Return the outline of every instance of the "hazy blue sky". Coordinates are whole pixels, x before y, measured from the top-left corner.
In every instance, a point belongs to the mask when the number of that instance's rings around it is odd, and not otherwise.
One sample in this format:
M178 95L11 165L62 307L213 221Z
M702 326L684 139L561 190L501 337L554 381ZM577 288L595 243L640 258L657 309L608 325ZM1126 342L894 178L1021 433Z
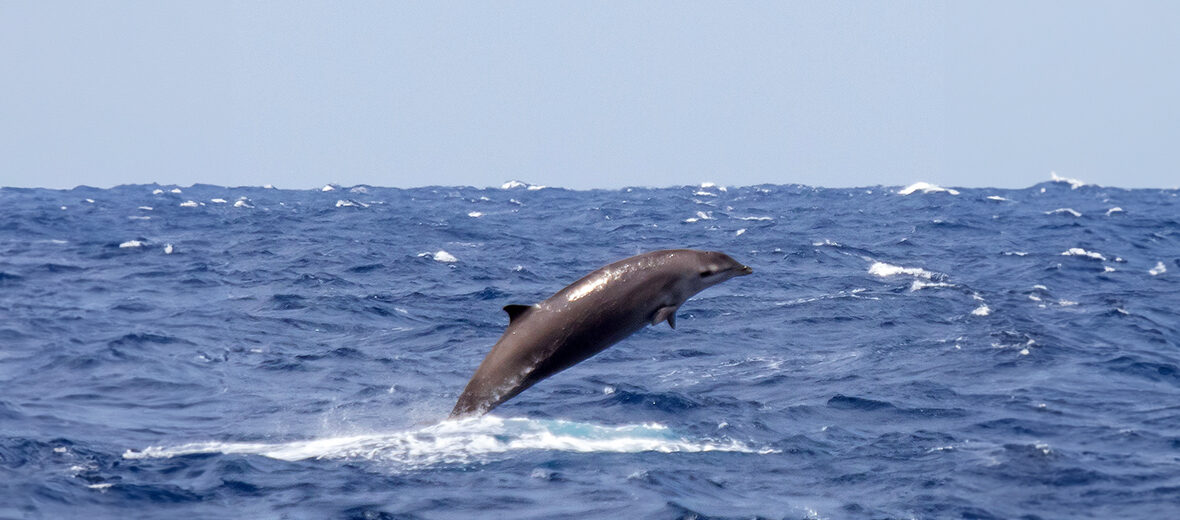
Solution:
M332 183L393 186L498 185L509 179L573 188L696 184L800 183L825 186L903 185L922 180L944 185L1022 187L1048 179L1050 171L1093 183L1129 187L1176 187L1180 175L1180 2L550 2L342 2L0 1L0 185L58 187L158 182L309 188Z

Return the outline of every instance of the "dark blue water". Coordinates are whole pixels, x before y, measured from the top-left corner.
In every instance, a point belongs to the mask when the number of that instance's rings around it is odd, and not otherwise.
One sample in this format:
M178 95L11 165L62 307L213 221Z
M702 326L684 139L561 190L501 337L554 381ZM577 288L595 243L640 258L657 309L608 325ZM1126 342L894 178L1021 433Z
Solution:
M0 191L0 518L989 518L1166 518L1180 513L1180 205L1177 190L1131 190L1050 182L1019 190L967 189L900 194L896 188L824 189L801 186L696 187L591 191L468 188L289 190L256 188L125 186L109 189ZM676 329L650 327L592 359L537 385L482 419L439 423L508 320L501 306L537 302L599 266L643 251L682 247L725 251L756 271L700 293L681 308Z

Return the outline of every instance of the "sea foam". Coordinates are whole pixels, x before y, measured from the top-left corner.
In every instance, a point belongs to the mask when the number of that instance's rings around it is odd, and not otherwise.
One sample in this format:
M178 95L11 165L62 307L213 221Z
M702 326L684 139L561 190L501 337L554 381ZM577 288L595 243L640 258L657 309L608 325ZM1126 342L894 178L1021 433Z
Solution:
M1088 251L1082 248L1074 247L1060 254L1064 256L1080 256L1102 261L1106 261L1106 257L1098 252Z
M290 461L310 459L354 459L390 462L406 470L443 464L465 464L500 459L517 452L536 450L590 453L635 453L640 452L685 453L708 452L776 453L770 448L755 448L736 440L690 439L676 434L665 426L656 423L610 426L559 420L544 420L521 418L502 418L486 415L476 418L446 421L411 431L322 438L279 443L243 442L199 442L170 447L154 446L139 451L128 450L122 455L126 459L166 458L186 455L211 453L230 454L249 454Z
M868 273L879 277L888 277L898 275L910 275L927 279L931 279L937 275L937 273L920 268L898 266L882 262L874 262L869 268Z

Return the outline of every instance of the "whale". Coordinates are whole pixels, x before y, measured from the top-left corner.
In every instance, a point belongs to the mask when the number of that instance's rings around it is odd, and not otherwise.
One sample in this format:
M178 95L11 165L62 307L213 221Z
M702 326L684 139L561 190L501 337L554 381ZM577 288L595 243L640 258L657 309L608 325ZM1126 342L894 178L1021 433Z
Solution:
M508 305L503 308L509 318L508 326L474 373L453 408L450 419L484 414L539 382L595 355L647 326L666 322L675 330L675 313L684 302L704 289L738 276L751 274L753 269L720 252L683 249L649 252L614 262L590 273L541 302L531 305Z

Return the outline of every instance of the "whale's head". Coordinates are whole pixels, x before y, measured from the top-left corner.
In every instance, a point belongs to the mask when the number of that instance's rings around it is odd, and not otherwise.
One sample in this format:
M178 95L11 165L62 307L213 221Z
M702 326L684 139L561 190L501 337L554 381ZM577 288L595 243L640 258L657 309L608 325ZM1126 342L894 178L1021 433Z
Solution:
M686 290L685 299L695 293L735 277L752 274L753 270L724 253L713 251L685 250L674 250L668 252L667 261L674 266L682 282L681 287Z
M752 268L741 263L724 253L713 251L698 251L696 257L697 264L696 273L704 288L715 285L735 277L752 274Z

